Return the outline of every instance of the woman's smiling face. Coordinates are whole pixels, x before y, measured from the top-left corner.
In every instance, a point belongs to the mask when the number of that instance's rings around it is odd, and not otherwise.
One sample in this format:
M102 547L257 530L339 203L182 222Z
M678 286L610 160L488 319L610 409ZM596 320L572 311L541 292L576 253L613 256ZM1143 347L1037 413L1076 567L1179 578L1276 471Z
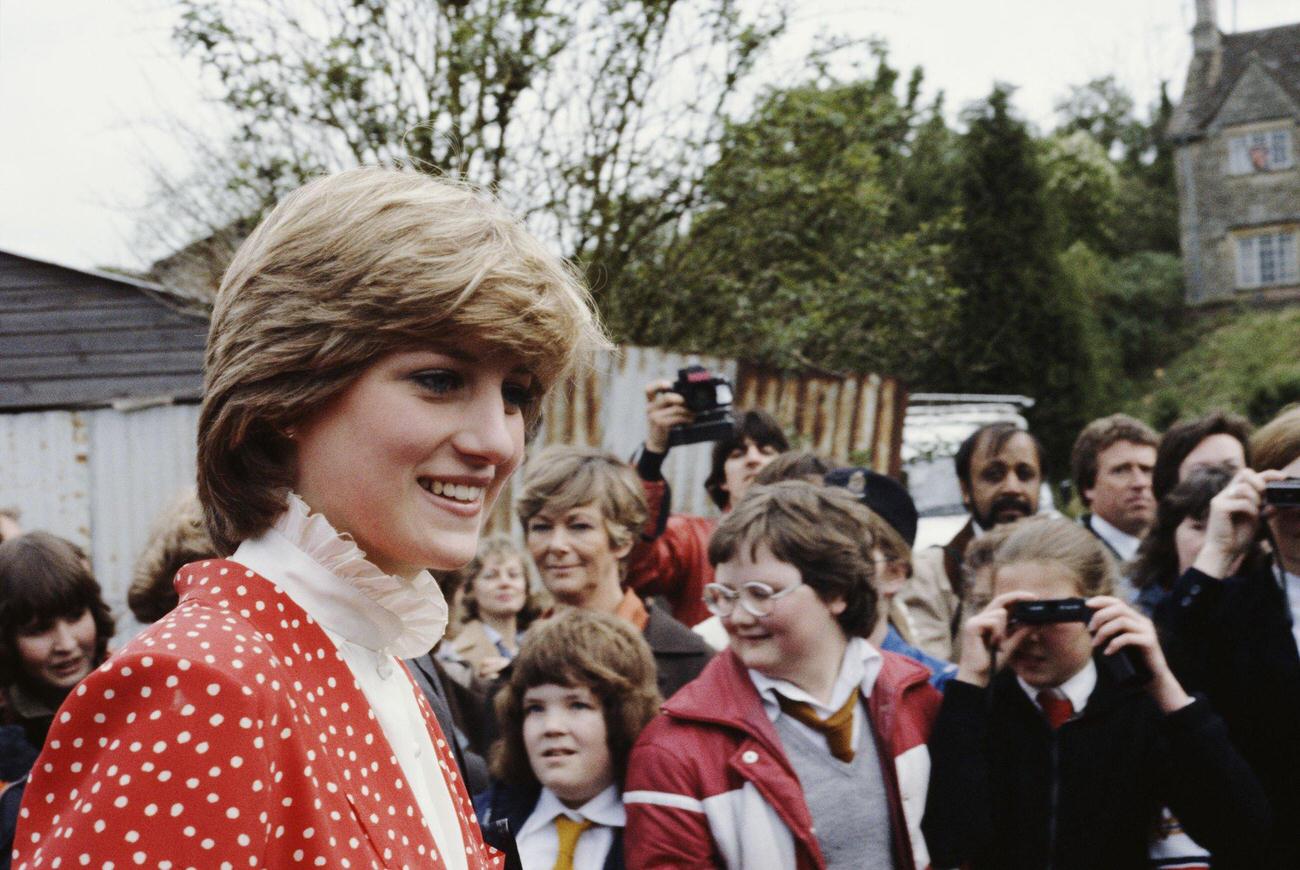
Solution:
M474 556L484 519L524 454L524 409L533 399L533 380L511 353L485 352L468 342L393 353L371 364L346 390L295 426L289 434L296 447L296 491L313 510L325 516L337 530L350 534L374 564L387 572L409 577L423 569L456 569Z
M93 615L87 607L76 616L60 616L48 621L26 627L16 632L15 641L22 669L28 679L45 688L60 692L69 690L86 677L94 666L97 631Z
M597 503L592 502L563 510L544 508L526 522L526 540L529 551L549 593L562 603L580 607L589 606L594 600L620 597L620 561L631 551L632 541L617 546L611 541L604 515Z
M514 617L524 608L527 598L527 575L520 557L508 555L485 558L482 569L472 580L472 593L480 613L497 617Z

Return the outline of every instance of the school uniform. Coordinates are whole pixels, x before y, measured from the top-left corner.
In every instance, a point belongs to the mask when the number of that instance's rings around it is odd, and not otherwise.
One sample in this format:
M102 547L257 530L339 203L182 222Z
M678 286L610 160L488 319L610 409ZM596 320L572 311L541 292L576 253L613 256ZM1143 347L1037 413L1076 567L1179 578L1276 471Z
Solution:
M623 846L626 817L620 792L613 784L575 810L567 808L549 788L529 789L498 783L475 798L475 808L488 843L511 857L517 857L521 870L553 870L561 849L561 839L557 820L564 817L584 827L573 846L571 861L574 870L624 870Z
M831 739L787 712L793 702L813 705L820 719L828 709L793 685L747 669L731 649L718 654L700 676L667 702L662 712L642 733L632 753L623 799L628 812L627 861L629 868L792 868L814 870L871 866L923 870L931 865L920 827L929 763L925 739L940 698L923 666L900 656L875 650L859 637L849 640L830 702L837 712L852 710L852 727L837 755Z
M1223 723L1203 699L1164 715L1140 686L1117 685L1105 670L1093 662L1047 697L1022 682L1008 669L996 675L987 689L957 680L948 685L929 743L932 767L923 829L937 867L964 865L977 870L1076 870L1150 868L1150 845L1164 805L1169 806L1191 836L1215 855L1215 867L1256 867L1270 820L1267 800L1251 771L1232 746Z

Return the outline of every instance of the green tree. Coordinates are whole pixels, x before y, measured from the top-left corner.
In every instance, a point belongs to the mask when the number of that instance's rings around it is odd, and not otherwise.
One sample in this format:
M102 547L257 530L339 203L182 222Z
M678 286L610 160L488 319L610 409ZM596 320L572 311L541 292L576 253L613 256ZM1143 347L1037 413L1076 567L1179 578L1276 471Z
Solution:
M1054 104L1059 120L1057 132L1061 134L1085 133L1095 141L1115 160L1129 159L1142 151L1147 143L1147 131L1134 115L1135 104L1133 98L1113 76L1105 76L1078 86L1070 87L1066 96Z
M1054 224L1053 231L1058 239L1085 244L1095 250L1109 252L1116 248L1115 231L1119 208L1119 193L1122 182L1119 169L1109 158L1103 145L1087 132L1077 130L1070 133L1059 133L1042 140L1040 160L1044 172L1045 190Z
M169 184L168 206L187 199L214 204L183 229L196 238L221 230L236 216L248 224L284 193L320 171L358 164L402 162L491 186L588 269L599 301L621 285L621 273L637 250L696 205L702 173L758 60L785 25L785 9L753 14L740 0L312 0L293 4L255 0L177 0L182 14L174 35L179 46L208 72L216 96L233 120L234 138L188 180Z
M1162 82L1159 101L1144 120L1138 118L1132 97L1111 75L1072 88L1056 105L1058 124L1050 151L1059 151L1061 144L1073 142L1075 155L1089 139L1097 152L1106 156L1113 168L1109 191L1090 183L1066 192L1066 196L1054 199L1054 205L1060 207L1068 241L1084 241L1096 251L1117 257L1149 249L1178 254L1178 206L1173 172L1172 149L1164 134L1174 107ZM1088 175L1067 171L1066 178L1081 183ZM1095 171L1099 166L1095 154L1086 161Z
M1023 393L1038 401L1031 414L1034 425L1052 458L1061 459L1089 413L1088 401L1095 365L1088 338L1095 333L1090 304L1075 283L1065 279L1058 264L1059 240L1050 217L1046 181L1035 142L1024 122L1012 114L1009 87L998 85L987 100L970 108L964 116L969 127L962 141L963 158L959 183L965 227L954 242L951 268L954 281L965 290L958 321L961 339L951 357L947 382L967 392Z
M676 237L667 239L654 262L643 265L635 307L619 317L635 324L633 334L653 335L656 341L678 347L758 358L775 365L886 372L911 379L927 376L927 365L949 329L958 293L944 271L946 233L951 233L952 216L900 228L900 174L917 131L919 78L914 75L902 99L895 93L898 76L877 48L875 73L847 83L825 76L801 86L768 92L747 120L728 127L718 159L704 175L702 206Z

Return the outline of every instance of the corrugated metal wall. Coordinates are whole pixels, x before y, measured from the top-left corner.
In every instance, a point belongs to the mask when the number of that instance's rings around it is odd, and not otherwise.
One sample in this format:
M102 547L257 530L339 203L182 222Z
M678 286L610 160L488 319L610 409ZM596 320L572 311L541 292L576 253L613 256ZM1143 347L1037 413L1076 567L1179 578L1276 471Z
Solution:
M125 635L139 628L124 605L134 562L157 515L184 487L193 486L198 409L197 405L178 405L123 412L109 408L85 411L52 411L0 415L0 507L19 507L24 529L44 529L67 538L89 552L97 577L119 620L119 632Z
M0 415L0 506L20 507L25 529L46 528L85 547L124 632L136 628L124 606L132 566L158 513L193 480L198 406L182 405L134 410L50 411ZM645 437L644 387L657 378L674 379L679 368L698 363L727 376L736 386L737 406L766 408L779 418L795 444L846 461L864 462L881 471L897 472L906 394L893 379L869 375L840 378L822 375L784 375L728 360L632 347L603 356L590 374L548 402L541 430L529 453L549 443L578 443L602 447L621 457L629 457ZM710 444L674 448L663 470L674 492L674 510L702 515L716 512L702 486L709 470ZM498 504L490 521L493 528L511 528L513 493Z
M544 411L542 429L530 453L550 443L577 443L602 447L621 457L630 457L645 438L645 384L659 378L674 380L679 369L697 363L729 378L735 386L737 407L766 409L780 420L795 446L816 451L841 462L865 464L883 473L898 474L906 393L896 379L869 374L841 377L819 374L782 373L733 360L629 346L601 356L593 370L567 393L553 396ZM663 471L672 486L674 511L704 515L717 513L703 486L710 469L711 444L698 444L672 449ZM503 498L492 518L493 528L512 528L510 505Z

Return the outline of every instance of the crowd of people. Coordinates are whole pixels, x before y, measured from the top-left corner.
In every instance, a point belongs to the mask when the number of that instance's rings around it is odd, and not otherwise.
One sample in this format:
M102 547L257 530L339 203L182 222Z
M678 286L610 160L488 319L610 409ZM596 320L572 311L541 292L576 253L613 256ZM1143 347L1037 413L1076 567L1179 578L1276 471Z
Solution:
M707 488L719 518L675 514L662 469L675 429L693 418L669 380L646 385L647 440L629 461L596 448L554 444L524 456L544 396L608 343L577 277L487 195L450 181L397 170L361 169L320 178L284 199L234 257L213 309L198 446L198 486L167 509L140 558L128 605L147 629L115 647L114 623L85 553L57 536L0 523L0 868L78 867L791 868L1296 868L1300 854L1300 512L1285 486L1300 477L1300 406L1255 430L1229 413L1180 422L1162 435L1119 413L1087 425L1069 458L1083 517L1039 510L1046 458L1034 434L1009 422L982 426L961 444L953 462L970 519L945 545L915 549L919 513L899 480L793 448L776 419L760 410L737 412L733 434L714 442ZM517 469L517 537L480 535L493 503Z

